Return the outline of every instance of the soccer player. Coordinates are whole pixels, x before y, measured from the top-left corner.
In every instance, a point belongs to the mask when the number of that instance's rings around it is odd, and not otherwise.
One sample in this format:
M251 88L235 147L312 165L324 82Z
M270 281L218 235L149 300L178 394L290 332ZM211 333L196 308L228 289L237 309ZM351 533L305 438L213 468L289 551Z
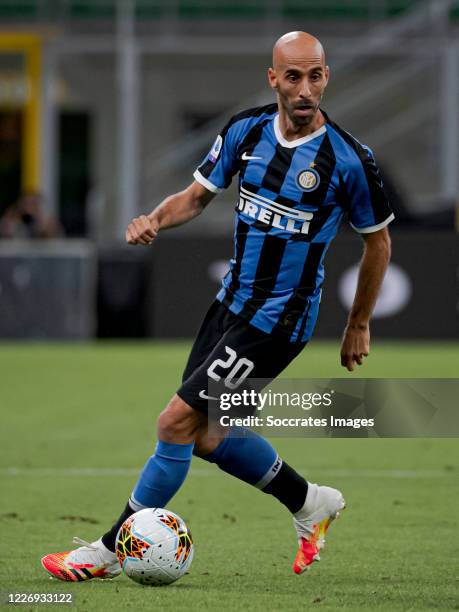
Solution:
M120 526L131 514L145 507L166 507L186 478L193 454L208 462L216 463L222 470L277 498L291 512L299 546L292 570L300 574L318 557L327 527L345 506L341 491L309 482L278 456L269 441L249 430L208 432L208 378L224 381L232 371L272 380L299 354L313 333L320 303L324 256L346 213L352 226L365 239L355 299L343 334L340 363L350 371L369 354L369 321L390 255L390 243L387 226L393 218L371 150L333 122L319 106L330 76L321 42L305 32L291 32L281 37L274 46L272 67L268 71L269 82L276 94L277 103L244 111L231 118L194 174L194 181L183 191L168 197L151 214L134 219L127 228L126 241L133 245L150 245L161 230L188 222L201 213L218 192L228 187L234 175L239 174L240 197L236 206L234 255L215 302L211 305L192 348L180 388L158 418L156 451L147 461L122 514L113 527L92 544L76 539L82 546L70 552L46 555L41 561L45 569L58 579L73 581L114 577L121 572L115 553L115 539Z

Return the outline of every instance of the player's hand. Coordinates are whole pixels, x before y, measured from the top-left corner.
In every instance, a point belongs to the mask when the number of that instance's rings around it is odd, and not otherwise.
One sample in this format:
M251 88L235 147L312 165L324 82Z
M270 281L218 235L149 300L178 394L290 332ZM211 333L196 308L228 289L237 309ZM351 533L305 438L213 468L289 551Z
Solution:
M369 352L370 333L368 325L364 326L359 326L347 325L344 332L341 348L341 365L346 368L350 372L354 370L356 364L360 366L363 362L363 358L368 356Z
M127 243L133 245L148 245L152 243L158 234L158 222L144 215L134 219L128 226L125 236Z

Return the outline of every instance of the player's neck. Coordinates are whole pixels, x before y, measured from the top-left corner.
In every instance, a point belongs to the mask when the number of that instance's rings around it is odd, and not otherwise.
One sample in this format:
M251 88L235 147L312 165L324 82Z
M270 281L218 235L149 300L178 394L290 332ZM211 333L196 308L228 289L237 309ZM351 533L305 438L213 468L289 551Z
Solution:
M279 111L279 126L282 136L288 141L293 141L309 135L313 133L326 124L326 120L319 108L307 125L297 125L290 119L285 111L280 106Z

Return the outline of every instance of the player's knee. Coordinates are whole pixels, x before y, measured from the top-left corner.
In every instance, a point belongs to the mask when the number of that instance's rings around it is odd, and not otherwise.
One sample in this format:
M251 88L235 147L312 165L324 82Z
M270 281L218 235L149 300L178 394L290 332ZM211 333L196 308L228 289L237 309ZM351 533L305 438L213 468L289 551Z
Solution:
M195 445L193 454L198 457L204 457L214 451L220 444L226 436L227 432L224 428L212 430L212 434L210 436L207 428L201 428L197 433L195 439Z
M164 441L172 443L190 443L194 441L197 430L201 427L202 415L196 411L179 397L175 395L160 415L157 422L157 426L158 438Z
M201 426L196 430L195 437L194 456L202 457L211 453L217 448L228 433L228 428L221 426L218 420L214 419L209 420L206 416Z

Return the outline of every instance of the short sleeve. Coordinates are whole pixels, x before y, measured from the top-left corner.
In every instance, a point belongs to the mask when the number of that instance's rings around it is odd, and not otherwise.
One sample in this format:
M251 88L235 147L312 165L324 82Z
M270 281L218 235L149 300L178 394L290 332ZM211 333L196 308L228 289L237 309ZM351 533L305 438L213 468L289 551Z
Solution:
M232 178L238 170L236 153L237 149L237 143L236 132L231 126L235 124L231 120L217 137L209 152L193 174L194 178L210 191L217 193L228 187L231 183Z
M349 221L354 230L360 233L370 233L380 230L390 223L394 218L384 187L381 177L372 152L368 147L360 146L358 153L359 161L355 162L346 174L345 184L349 206Z

